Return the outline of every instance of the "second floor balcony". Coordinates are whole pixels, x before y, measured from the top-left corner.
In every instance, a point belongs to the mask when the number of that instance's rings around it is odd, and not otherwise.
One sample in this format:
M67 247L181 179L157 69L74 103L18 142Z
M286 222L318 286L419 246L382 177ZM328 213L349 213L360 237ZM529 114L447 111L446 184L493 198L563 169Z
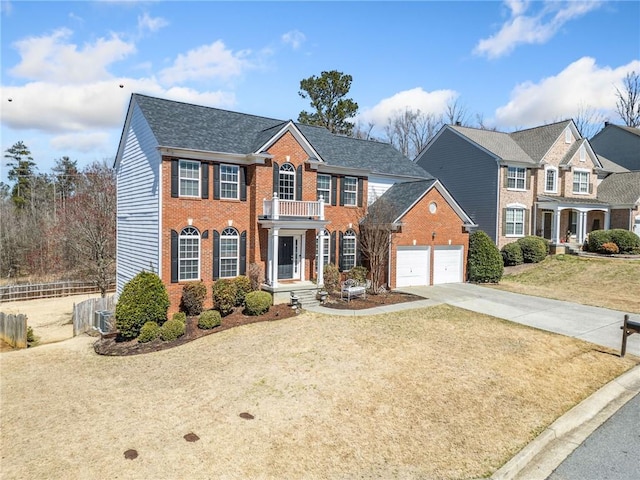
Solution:
M268 219L277 220L283 218L296 218L305 219L324 220L324 200L322 199L315 201L300 201L279 199L275 192L272 199L263 199L263 217Z

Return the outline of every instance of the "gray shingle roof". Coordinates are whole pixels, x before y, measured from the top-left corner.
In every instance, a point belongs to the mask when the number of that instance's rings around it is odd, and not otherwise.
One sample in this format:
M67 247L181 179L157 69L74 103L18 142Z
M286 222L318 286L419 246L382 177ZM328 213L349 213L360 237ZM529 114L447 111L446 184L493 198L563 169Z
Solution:
M519 131L509 134L527 153L535 162L540 162L544 156L549 150L553 144L571 122L571 119L559 122Z
M432 179L408 182L397 183L392 186L378 199L369 207L367 217L379 223L389 223L398 221L401 215L410 207L426 192L435 184L436 180Z
M286 121L162 99L138 94L134 94L133 99L139 106L160 146L215 152L241 154L254 153L288 123ZM321 127L296 124L299 130L328 165L348 168L361 169L374 173L405 176L420 178L432 178L426 171L404 156L389 144L335 135Z
M567 204L584 205L605 205L609 203L601 199L574 197L550 196L538 195L538 201L543 202L547 202Z
M597 155L600 162L602 166L604 171L612 173L619 173L628 172L628 169L610 160L602 155Z
M625 205L632 205L640 201L640 170L633 172L615 173L610 175L602 181L598 187L597 198L610 204Z

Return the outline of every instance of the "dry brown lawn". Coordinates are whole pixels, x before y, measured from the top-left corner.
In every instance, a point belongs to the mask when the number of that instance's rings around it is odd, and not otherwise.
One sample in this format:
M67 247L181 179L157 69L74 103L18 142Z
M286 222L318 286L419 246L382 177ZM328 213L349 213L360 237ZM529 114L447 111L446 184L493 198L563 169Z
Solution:
M570 255L555 255L534 266L529 267L519 273L504 276L500 284L493 287L508 291L602 307L635 313L640 313L640 260L636 260L578 257Z
M31 349L0 354L2 479L195 479L216 478L235 479L476 478L493 472L555 419L585 397L638 362L637 358L619 359L616 354L578 340L536 330L445 305L385 315L360 317L335 317L308 313L286 320L248 325L214 334L170 350L129 357L100 357L92 351L92 339L85 336ZM127 450L137 450L137 459L124 459ZM194 433L200 439L190 443L183 436ZM242 419L240 413L250 413L254 419Z

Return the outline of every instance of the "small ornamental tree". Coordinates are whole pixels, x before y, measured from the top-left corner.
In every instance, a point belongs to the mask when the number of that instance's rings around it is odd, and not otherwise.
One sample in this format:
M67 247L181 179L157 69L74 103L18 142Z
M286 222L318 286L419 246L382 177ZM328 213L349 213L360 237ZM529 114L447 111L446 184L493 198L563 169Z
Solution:
M471 233L469 240L468 267L468 275L470 281L480 283L499 283L504 271L503 258L495 244L484 231L479 230Z
M142 326L148 322L155 322L159 325L164 324L167 319L167 313L170 303L165 286L156 274L149 272L141 272L125 284L115 309L116 326L120 336L130 339L138 337Z
M198 316L203 310L204 301L205 301L207 293L207 288L203 282L194 282L183 285L183 288L180 309L188 316Z
M212 295L215 308L220 312L223 317L231 313L236 303L237 295L237 286L233 279L222 278L216 281L212 287Z

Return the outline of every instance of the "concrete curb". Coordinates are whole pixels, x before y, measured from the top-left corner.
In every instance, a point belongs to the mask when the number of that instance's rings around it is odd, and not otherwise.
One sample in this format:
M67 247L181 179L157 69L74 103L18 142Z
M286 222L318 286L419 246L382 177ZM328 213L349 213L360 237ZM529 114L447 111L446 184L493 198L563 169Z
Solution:
M559 418L544 431L490 477L493 480L513 480L517 479L544 480L594 431L640 391L640 364L607 384Z

